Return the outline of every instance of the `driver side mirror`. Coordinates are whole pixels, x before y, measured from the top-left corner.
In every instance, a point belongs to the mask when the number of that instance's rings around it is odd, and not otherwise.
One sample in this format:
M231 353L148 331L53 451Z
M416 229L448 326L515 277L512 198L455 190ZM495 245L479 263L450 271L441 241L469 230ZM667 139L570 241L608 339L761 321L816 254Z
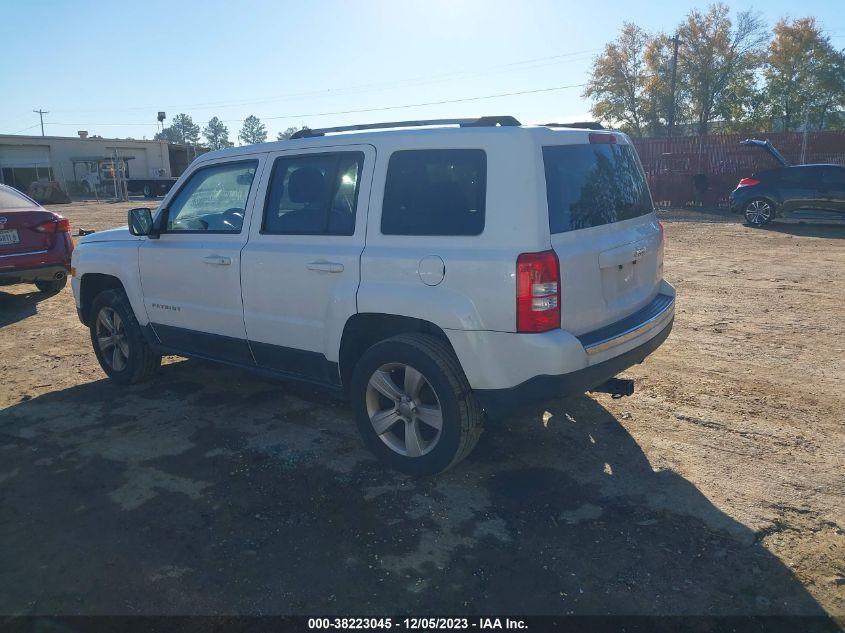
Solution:
M152 236L155 232L151 209L147 208L136 208L128 210L128 227L131 234L135 236Z

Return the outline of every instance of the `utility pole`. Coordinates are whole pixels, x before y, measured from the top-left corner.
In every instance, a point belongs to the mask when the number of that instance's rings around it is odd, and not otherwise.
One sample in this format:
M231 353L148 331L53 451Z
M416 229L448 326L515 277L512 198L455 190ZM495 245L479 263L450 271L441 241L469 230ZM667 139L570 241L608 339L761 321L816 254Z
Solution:
M41 127L42 137L45 137L44 130L43 115L49 113L49 111L44 111L40 109L36 110L33 110L34 113L38 113L40 116Z
M670 110L668 119L668 136L673 137L675 132L676 106L676 92L677 70L678 55L680 40L677 33L671 39L673 46L673 56L671 78L671 97Z

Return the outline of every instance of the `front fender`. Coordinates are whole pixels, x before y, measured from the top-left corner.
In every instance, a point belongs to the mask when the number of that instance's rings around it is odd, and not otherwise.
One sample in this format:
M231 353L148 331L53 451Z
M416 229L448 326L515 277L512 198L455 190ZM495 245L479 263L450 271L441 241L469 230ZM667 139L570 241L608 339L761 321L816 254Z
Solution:
M146 325L149 320L143 304L143 296L141 290L138 257L138 249L142 240L137 239L132 241L98 242L78 245L73 251L72 266L75 272L72 281L72 287L77 309L82 309L82 296L81 291L86 274L97 274L111 276L119 280L125 291L135 315L140 325Z

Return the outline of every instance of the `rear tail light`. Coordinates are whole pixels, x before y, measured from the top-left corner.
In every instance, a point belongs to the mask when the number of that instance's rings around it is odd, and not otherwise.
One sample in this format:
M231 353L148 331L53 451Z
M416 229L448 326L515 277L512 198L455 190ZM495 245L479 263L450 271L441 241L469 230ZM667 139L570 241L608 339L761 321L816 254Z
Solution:
M755 186L761 183L759 180L751 178L741 178L737 186L738 187Z
M661 247L665 247L665 230L664 226L662 222L658 222Z
M518 256L516 285L517 303L517 332L543 332L560 327L560 272L558 258L553 250L536 253L524 253Z
M68 219L63 217L58 217L58 218L35 227L36 231L43 233L70 232L70 223Z

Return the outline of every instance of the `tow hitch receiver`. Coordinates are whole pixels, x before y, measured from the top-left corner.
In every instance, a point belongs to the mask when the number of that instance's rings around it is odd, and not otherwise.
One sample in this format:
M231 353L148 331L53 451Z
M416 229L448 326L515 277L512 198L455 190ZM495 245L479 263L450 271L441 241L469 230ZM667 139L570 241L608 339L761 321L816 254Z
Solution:
M613 398L617 399L626 396L631 396L634 392L634 381L630 379L610 378L605 382L597 386L590 390L592 392L606 393L611 394Z

